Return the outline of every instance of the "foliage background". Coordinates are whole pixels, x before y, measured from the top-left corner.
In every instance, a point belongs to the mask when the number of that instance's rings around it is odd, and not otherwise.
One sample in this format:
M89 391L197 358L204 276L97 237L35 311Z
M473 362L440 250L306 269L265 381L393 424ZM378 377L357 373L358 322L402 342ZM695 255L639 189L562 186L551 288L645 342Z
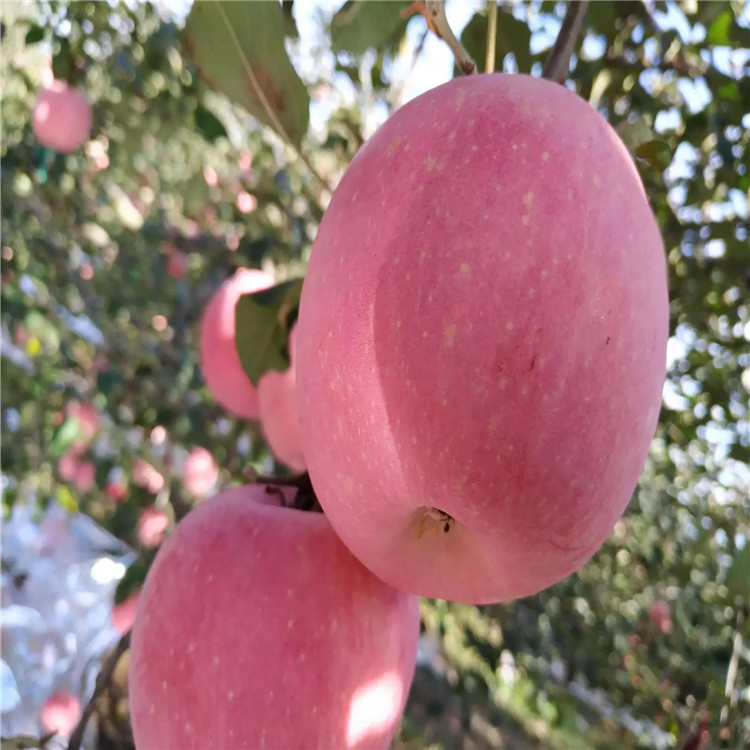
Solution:
M178 474L187 449L207 446L221 467L221 485L240 482L249 470L274 468L257 425L229 418L211 398L197 368L197 328L203 306L214 289L238 266L265 267L282 280L301 276L329 193L356 150L388 113L426 85L416 74L431 63L440 41L427 34L424 19L399 15L409 3L284 4L250 3L255 18L242 40L261 49L272 79L292 95L278 113L288 128L288 143L250 113L257 105L233 94L224 74L221 92L212 90L195 65L201 49L183 33L189 4L35 2L2 5L2 448L3 514L20 498L56 499L88 514L136 548L138 513L157 502L176 518L190 508ZM647 144L638 163L663 233L669 262L672 336L661 420L646 469L629 509L602 550L582 571L538 596L503 606L480 607L423 601L423 625L433 667L420 667L399 741L401 747L677 747L699 738L709 747L746 747L750 742L750 558L749 533L750 253L748 242L750 67L750 8L741 2L627 2L592 2L566 83L600 110L633 148ZM31 133L30 113L47 53L56 75L84 88L95 108L92 141L69 157L42 150ZM564 3L536 2L499 5L496 69L537 75L566 9ZM83 494L61 480L55 464L74 438L64 414L69 400L93 401L105 417L89 455L97 465L97 486ZM487 22L483 4L452 2L448 11L462 15L461 39L477 61L483 61ZM132 482L132 466L141 456L167 476L167 487L156 496ZM101 719L101 746L128 747L127 720ZM666 634L649 621L649 607L657 598L670 602L674 627ZM176 249L188 255L189 271L182 280L167 274L168 255ZM151 555L145 549L118 596L139 585ZM127 484L127 500L117 503L102 491L112 476ZM246 214L237 195L252 195L254 209ZM215 62L225 75L234 63L227 59ZM731 662L737 670L732 686L725 681ZM167 441L156 440L156 427L166 427ZM304 84L288 66L285 48Z

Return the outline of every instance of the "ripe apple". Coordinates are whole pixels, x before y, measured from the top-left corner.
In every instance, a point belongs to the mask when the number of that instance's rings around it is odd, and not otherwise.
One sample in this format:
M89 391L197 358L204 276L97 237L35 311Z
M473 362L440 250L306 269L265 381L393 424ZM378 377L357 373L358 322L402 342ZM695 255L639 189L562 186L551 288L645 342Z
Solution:
M37 139L43 146L62 153L69 153L78 149L89 137L92 126L92 110L86 96L79 90L62 81L53 81L48 85L41 89L37 97L32 114L32 129Z
M190 451L186 459L183 471L183 483L189 492L198 496L204 496L214 488L218 480L219 473L217 464L210 452L202 447L196 447Z
M649 619L658 629L664 633L670 633L672 629L672 624L671 609L669 603L664 600L657 600L652 603L649 612Z
M76 420L79 424L81 432L81 437L74 445L82 448L88 446L99 429L100 421L100 412L92 402L84 402L70 401L66 407L66 412L68 417Z
M140 594L140 590L130 595L127 599L113 606L111 617L113 627L117 630L120 635L124 635L131 629L136 617Z
M139 750L188 750L192 748L282 748L286 750L322 748L388 748L399 723L415 667L419 618L416 598L387 586L365 569L342 545L324 515L283 507L280 492L257 485L230 489L198 505L180 522L157 556L144 583L132 637L130 657L129 696L135 743Z
M165 538L166 532L169 526L169 519L166 513L162 510L152 507L148 507L141 512L138 522L137 535L140 542L145 548L151 548L159 546Z
M589 104L564 87L528 76L495 74L463 77L427 92L398 110L357 153L333 196L316 237L301 298L296 369L304 455L320 503L342 540L365 565L390 585L425 596L480 603L497 602L530 595L561 580L584 564L602 544L629 502L644 463L657 421L666 366L668 303L665 256L661 236L633 161L614 130Z
M136 458L133 464L132 475L133 483L141 487L154 494L158 493L164 487L164 477L158 470L141 458Z
M82 459L80 449L74 447L64 453L60 458L58 462L58 472L63 481L72 484L79 492L84 493L91 489L94 485L96 481L96 467L92 462Z
M296 401L296 378L294 369L296 341L296 325L289 333L290 367L284 372L270 371L263 375L258 386L258 394L260 421L267 443L276 458L297 472L304 471L306 465L302 451L300 429Z
M219 403L227 410L240 417L255 419L259 416L257 391L243 370L235 345L235 307L240 295L259 291L274 285L273 277L262 271L251 269L240 269L220 287L207 305L202 321L200 335L200 359L202 372L207 386Z
M188 274L190 265L189 258L185 253L175 250L170 253L167 260L167 273L174 278L179 280L185 278Z
M40 717L43 729L46 732L69 736L75 728L82 715L82 708L79 698L68 691L60 691L50 696L42 707Z

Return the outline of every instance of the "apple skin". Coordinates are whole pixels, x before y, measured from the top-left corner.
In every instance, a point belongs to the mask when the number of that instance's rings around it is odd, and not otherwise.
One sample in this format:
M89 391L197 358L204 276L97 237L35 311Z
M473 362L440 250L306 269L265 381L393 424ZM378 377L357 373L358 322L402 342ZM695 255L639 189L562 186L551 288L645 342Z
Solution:
M90 136L92 125L92 110L86 96L79 90L62 81L53 81L48 85L39 91L32 114L32 129L37 139L43 146L62 153L70 153L78 149Z
M257 419L259 415L257 390L252 384L242 367L235 345L235 307L241 295L256 292L274 285L274 277L262 271L253 269L239 269L216 292L207 306L202 319L200 334L200 363L205 382L214 397L226 410L237 416L250 419Z
M462 77L425 93L398 110L357 153L334 194L315 240L301 298L296 371L304 455L319 501L342 540L365 565L390 585L424 596L478 603L499 602L534 594L573 573L597 551L630 501L657 423L666 368L668 297L664 246L634 163L613 129L589 104L562 86L526 76L494 74Z
M388 748L398 726L414 672L419 626L418 599L385 585L364 568L341 543L323 514L282 508L278 494L268 494L261 484L230 489L195 507L180 523L159 552L149 572L140 597L130 653L129 696L135 743L139 750L188 750L192 748L282 748L286 750L322 748Z
M296 472L303 472L306 466L303 453L296 399L295 351L296 347L296 325L289 332L290 367L284 372L270 371L263 375L258 385L259 416L264 435L271 450L276 458Z

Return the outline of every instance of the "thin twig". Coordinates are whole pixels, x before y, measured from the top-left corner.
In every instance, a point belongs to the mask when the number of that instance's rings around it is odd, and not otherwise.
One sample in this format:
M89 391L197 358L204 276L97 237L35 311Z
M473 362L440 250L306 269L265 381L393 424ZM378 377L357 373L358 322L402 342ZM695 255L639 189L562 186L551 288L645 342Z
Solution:
M425 16L431 28L435 31L436 35L443 39L448 45L453 53L458 68L464 74L472 74L477 72L477 67L475 62L452 31L446 17L445 8L445 0L425 0Z
M496 50L497 20L497 0L488 0L488 21L486 49L485 72L489 74L493 73L495 68Z
M589 0L572 0L569 5L558 36L545 61L542 73L542 77L561 84L565 81L568 75L571 56L582 27Z
M111 679L119 659L130 648L131 630L122 636L117 644L105 661L97 677L93 694L84 708L80 719L70 738L67 750L79 750L87 724L95 710L97 701L110 685Z

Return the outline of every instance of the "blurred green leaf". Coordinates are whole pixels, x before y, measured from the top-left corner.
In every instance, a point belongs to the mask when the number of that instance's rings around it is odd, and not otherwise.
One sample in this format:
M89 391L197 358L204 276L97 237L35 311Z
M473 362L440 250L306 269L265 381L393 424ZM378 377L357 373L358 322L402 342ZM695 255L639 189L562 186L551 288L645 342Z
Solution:
M673 154L669 144L661 140L652 140L636 146L635 153L636 157L646 162L655 170L662 173L671 163Z
M531 33L528 25L517 19L510 12L499 12L497 22L495 70L501 71L505 56L509 53L513 53L520 73L530 73L533 60L530 50ZM475 14L464 29L461 35L461 42L477 64L480 70L484 70L484 62L486 58L486 45L488 22L486 12L480 12Z
M244 370L255 387L264 373L271 370L284 371L289 367L288 333L296 317L303 283L303 279L294 279L256 293L241 295L235 309L236 347Z
M50 451L53 456L58 456L65 452L73 443L80 440L85 436L80 421L75 418L67 418L60 427L56 431L50 444Z
M393 48L404 37L408 19L401 17L401 11L408 7L409 3L389 0L348 0L336 13L331 22L331 48L335 53L346 52L356 56L364 54L368 49L385 50Z
M746 604L750 603L750 542L746 541L745 546L740 550L735 553L734 558L727 572L726 579L726 584L733 595L742 597Z
M718 46L726 46L730 44L729 34L733 21L733 15L731 11L727 9L722 11L715 19L708 28L706 34L707 41L713 45Z
M37 25L32 25L27 32L25 38L25 44L28 45L36 44L44 39L46 34L45 29Z
M216 115L206 108L199 105L195 112L195 125L199 132L210 142L215 142L218 138L227 137L227 132L222 122Z
M309 116L309 97L306 89L290 62L284 46L284 21L281 5L276 2L226 2L222 0L199 0L193 4L184 33L188 50L206 80L214 89L223 93L291 143L298 146L307 129Z

